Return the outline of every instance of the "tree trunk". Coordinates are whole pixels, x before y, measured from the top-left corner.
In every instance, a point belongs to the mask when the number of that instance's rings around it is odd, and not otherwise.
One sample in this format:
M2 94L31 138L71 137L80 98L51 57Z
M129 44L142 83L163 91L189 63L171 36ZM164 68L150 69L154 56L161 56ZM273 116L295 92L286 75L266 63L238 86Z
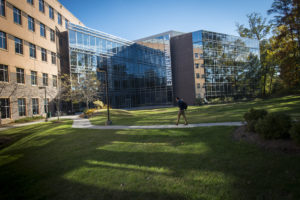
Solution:
M88 110L89 108L89 101L90 100L86 99L86 104Z

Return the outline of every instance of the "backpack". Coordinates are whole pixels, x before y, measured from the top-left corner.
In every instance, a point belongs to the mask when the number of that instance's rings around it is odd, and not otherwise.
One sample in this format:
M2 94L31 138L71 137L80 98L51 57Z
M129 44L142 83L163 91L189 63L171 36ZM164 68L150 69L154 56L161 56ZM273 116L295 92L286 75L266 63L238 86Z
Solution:
M188 107L188 106L186 102L182 101L183 108L186 110Z

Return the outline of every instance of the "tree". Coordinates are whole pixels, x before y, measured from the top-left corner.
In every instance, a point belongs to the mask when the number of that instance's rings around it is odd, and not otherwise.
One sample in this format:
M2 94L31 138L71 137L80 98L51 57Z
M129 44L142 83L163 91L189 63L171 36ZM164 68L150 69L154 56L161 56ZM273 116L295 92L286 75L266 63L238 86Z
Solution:
M268 14L274 14L272 22L276 28L274 32L274 36L272 46L274 49L274 55L277 57L280 71L280 76L283 81L285 87L290 89L292 88L299 87L300 83L300 19L300 0L275 0L272 5L271 9L268 10Z
M247 28L243 25L241 25L238 23L236 23L237 29L238 32L241 37L246 37L259 40L260 41L266 38L266 36L270 33L271 27L270 25L266 23L266 21L267 19L262 17L261 14L257 13L252 13L247 15L248 20L249 28Z
M85 102L87 107L88 108L89 108L89 104L94 101L99 99L100 91L100 82L97 78L96 74L92 72L87 72L83 76L77 77L79 76L72 77L71 84L71 96L72 100L76 100L79 102Z
M268 14L274 14L274 16L272 21L276 27L278 27L285 26L287 30L285 31L280 32L278 36L289 35L293 41L297 40L298 46L299 48L300 46L300 1L298 0L274 0L273 5L272 3L271 9L268 10Z
M269 71L270 67L269 64L266 59L267 54L266 45L268 43L268 39L266 39L266 38L270 32L271 28L271 25L267 23L267 19L262 17L262 15L257 13L252 13L247 15L249 28L245 27L244 25L236 24L238 33L242 37L246 37L258 40L261 54L260 55L260 67L261 73L256 73L257 75L262 76L263 95L266 95L266 90L267 80L268 74L271 72Z

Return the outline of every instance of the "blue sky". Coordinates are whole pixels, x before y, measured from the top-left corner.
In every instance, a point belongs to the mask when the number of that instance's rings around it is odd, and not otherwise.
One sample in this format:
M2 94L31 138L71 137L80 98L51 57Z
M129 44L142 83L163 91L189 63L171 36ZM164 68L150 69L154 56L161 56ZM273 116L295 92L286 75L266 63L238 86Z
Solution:
M246 15L253 12L257 12L262 14L267 17L266 11L271 7L273 0L83 0L58 0L68 9L88 27L130 40L134 40L170 30L175 30L185 32L190 32L203 29L211 31L220 32L233 35L237 35L235 23L247 24L247 20Z

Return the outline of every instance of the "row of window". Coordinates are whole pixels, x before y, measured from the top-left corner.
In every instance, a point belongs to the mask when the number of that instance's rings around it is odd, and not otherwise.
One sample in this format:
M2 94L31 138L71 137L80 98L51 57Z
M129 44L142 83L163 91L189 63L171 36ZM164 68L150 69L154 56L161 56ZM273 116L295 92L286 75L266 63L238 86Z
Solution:
M0 81L3 82L9 82L9 77L8 66L6 65L0 64ZM25 70L21 68L16 68L16 77L17 83L24 84L25 84ZM36 71L31 71L30 78L31 76L31 85L38 85L38 79L37 81L38 76ZM46 73L42 73L43 81L43 86L48 86L48 74ZM57 77L56 75L52 75L52 85L53 87L57 87Z
M21 10L19 10L19 9L15 7L13 8L14 22L18 24L22 24L21 17ZM5 4L5 0L0 0L0 16L6 16ZM45 4L44 0L39 0L39 11L45 13ZM48 4L49 10L49 18L54 20L54 8L49 5ZM62 16L58 11L57 13L57 20L58 24L62 25ZM27 0L27 3L34 5L34 0ZM68 21L69 20L65 19L65 26L67 30Z
M11 118L11 103L9 98L0 98L0 104L1 118L4 119ZM24 98L18 98L17 103L18 101L18 112L19 116L26 116L27 114L26 99ZM39 98L33 98L31 99L32 115L36 115L40 114L39 103ZM49 99L44 99L44 111L46 114L49 110Z
M14 38L15 44L15 53L22 54L23 54L23 40L16 37ZM5 32L0 31L0 48L5 49L7 49L7 36ZM37 57L36 49L36 45L29 43L29 56L32 58L36 59ZM41 48L41 60L47 62L47 50L43 48ZM52 64L56 64L56 53L52 52L51 53L51 62Z
M45 4L44 0L39 0L39 11L43 13L45 13ZM49 12L49 18L54 20L55 15L54 12L54 8L49 5L48 4ZM62 25L62 16L58 11L57 13L57 23L61 25ZM29 4L34 5L34 1L32 0L27 0L27 1ZM67 30L68 21L69 20L65 19L65 26Z
M13 7L14 18L14 22L17 24L22 25L21 9L20 11L17 7ZM28 15L27 17L28 21L28 30L35 32L35 19L32 17ZM45 24L44 24L40 22L40 36L47 38L46 37L46 28ZM53 29L49 28L50 30L50 40L54 42L55 42L55 31Z

